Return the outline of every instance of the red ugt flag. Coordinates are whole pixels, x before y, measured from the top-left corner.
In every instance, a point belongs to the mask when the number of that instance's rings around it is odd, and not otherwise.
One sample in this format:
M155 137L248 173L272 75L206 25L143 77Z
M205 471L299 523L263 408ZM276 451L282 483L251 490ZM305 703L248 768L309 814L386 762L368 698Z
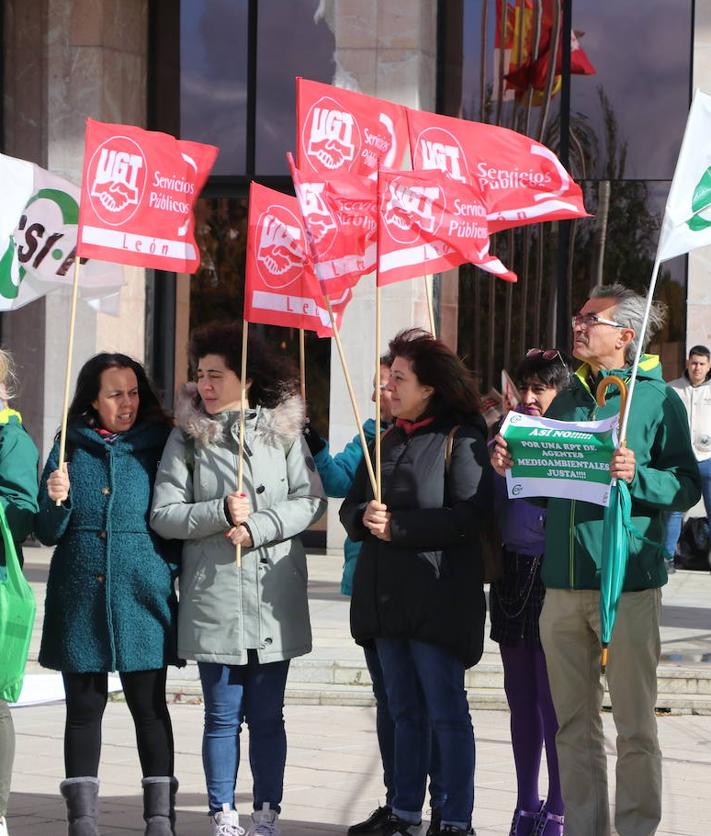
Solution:
M340 296L345 290L354 286L360 277L375 270L377 241L377 189L375 181L357 175L341 174L327 177L301 173L296 169L292 156L287 154L298 201L305 225L316 275L320 282L322 292L331 299Z
M485 206L477 185L458 183L437 170L405 172L381 171L379 181L379 222L378 245L379 263L378 284L383 285L453 268L465 263L471 263L505 280L515 282L518 278L490 253Z
M523 135L506 128L408 109L408 119L413 166L417 169L439 169L460 183L478 182L486 207L490 233L538 222L588 217L583 202L581 189L572 179L553 152L545 146Z
M375 178L379 164L388 168L399 168L408 149L406 109L402 106L384 100L325 84L297 78L296 100L297 104L297 167L303 172L348 173Z
M329 314L309 257L305 230L299 215L299 207L296 199L252 182L250 186L245 291L244 318L250 322L312 330L323 336L332 336ZM341 298L331 304L338 324L351 295L350 291L346 291Z
M109 124L87 119L84 161L82 181L77 252L81 256L106 261L178 272L194 273L199 268L200 258L194 235L194 206L220 149L210 145L180 140L163 133L148 131L132 126Z

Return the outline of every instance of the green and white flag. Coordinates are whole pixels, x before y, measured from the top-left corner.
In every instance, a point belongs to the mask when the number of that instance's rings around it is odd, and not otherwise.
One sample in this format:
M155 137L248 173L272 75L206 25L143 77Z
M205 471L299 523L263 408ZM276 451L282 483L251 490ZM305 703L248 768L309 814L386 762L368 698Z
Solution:
M506 474L509 498L548 497L581 500L605 506L609 503L611 482L610 463L617 444L618 416L599 421L581 422L565 422L510 411L500 430L515 464Z
M30 162L0 154L0 183L2 198L0 202L0 311L16 309L60 288L72 286L76 246L80 191L78 187ZM79 295L97 309L112 314L118 314L118 292L125 282L123 268L119 265L83 259L79 275Z
M658 248L657 258L660 262L685 254L698 247L711 245L711 96L697 89L692 103L664 214Z

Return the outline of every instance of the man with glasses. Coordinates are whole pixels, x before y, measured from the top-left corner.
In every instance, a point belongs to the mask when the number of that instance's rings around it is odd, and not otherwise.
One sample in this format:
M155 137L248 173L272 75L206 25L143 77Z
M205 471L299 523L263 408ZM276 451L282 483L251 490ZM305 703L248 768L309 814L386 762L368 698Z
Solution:
M661 588L667 581L663 547L665 511L682 511L694 505L700 497L700 478L691 445L686 413L678 397L665 385L657 356L642 355L633 398L627 440L613 455L610 474L629 483L635 534L629 538L629 559L607 666L607 679L617 732L617 772L615 824L619 836L644 836L655 833L661 817L661 754L658 743L655 714ZM539 626L559 728L556 740L565 807L565 836L604 836L610 832L605 744L600 714L603 692L600 676L600 630L599 597L604 508L576 500L548 499L545 549L542 576L547 591ZM599 381L612 374L628 381L641 329L646 299L619 284L597 287L573 320L573 355L582 362L570 386L556 397L545 417L571 421L600 419L619 413L620 399L617 390L610 387L605 407L596 407L595 394ZM643 345L664 325L665 306L653 304ZM498 438L491 458L499 473L513 464L504 441Z

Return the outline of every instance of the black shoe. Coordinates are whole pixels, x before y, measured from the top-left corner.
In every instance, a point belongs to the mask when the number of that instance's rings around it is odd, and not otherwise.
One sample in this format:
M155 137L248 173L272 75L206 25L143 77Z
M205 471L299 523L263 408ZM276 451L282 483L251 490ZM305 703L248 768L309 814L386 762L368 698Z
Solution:
M444 825L438 832L441 834L451 834L451 836L456 836L457 834L460 836L476 836L475 832L473 828L463 829L458 828L453 825Z
M347 831L348 836L367 836L367 834L380 834L386 821L391 817L391 808L387 805L378 808L372 812L370 816L365 820L349 827Z
M384 823L380 831L380 836L415 836L421 832L421 822L413 823L402 819L395 815L391 814Z
M441 824L442 818L441 811L434 807L431 811L431 816L430 823L426 832L426 836L438 836L441 832Z

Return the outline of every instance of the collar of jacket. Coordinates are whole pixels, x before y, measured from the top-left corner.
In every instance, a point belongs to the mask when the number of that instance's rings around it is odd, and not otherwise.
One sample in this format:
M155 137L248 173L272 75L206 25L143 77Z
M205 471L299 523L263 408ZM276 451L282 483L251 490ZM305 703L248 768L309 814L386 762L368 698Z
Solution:
M137 451L155 447L164 444L170 431L170 427L165 424L149 423L141 421L136 423L131 429L126 432L118 434L114 441L110 442L100 435L95 428L82 423L75 422L68 427L68 438L72 445L103 450L107 448L118 449L122 448L131 451Z
M404 431L407 436L418 430L431 425L434 421L434 415L420 420L414 421L407 419L397 418L395 422L396 426Z
M626 381L630 377L632 366L628 366L618 369L600 370L597 375L593 375L591 367L588 363L582 363L575 372L574 376L577 381L588 394L595 397L588 381L592 379L596 384L606 376L617 376ZM641 356L638 368L638 378L661 379L662 375L662 368L658 356L645 354Z
M228 412L210 416L202 407L195 382L185 384L179 392L176 404L176 423L186 434L202 444L207 445L224 441L227 433L238 436L239 412ZM300 396L292 396L287 398L270 410L259 405L245 414L246 430L252 432L266 444L272 446L289 445L297 439L302 431L306 414Z
M0 424L17 423L22 424L22 417L20 412L5 406L4 408L0 409Z

